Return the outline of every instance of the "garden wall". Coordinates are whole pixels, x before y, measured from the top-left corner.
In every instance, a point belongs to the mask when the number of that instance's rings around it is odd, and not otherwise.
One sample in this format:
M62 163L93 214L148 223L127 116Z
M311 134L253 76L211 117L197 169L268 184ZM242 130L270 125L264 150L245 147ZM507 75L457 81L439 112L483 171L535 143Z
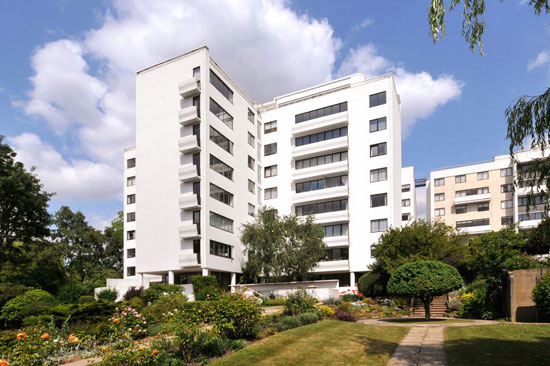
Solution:
M535 304L532 298L532 292L537 283L540 281L545 274L550 272L550 269L528 269L524 270L517 270L509 272L505 308L507 316L510 317L512 322L534 322L538 321L537 313Z
M277 297L284 297L300 288L306 289L311 295L322 301L337 298L339 295L339 280L319 280L317 281L285 282L277 283L244 284L232 286L233 290L240 291L246 291L246 289L257 292L266 297L273 295Z

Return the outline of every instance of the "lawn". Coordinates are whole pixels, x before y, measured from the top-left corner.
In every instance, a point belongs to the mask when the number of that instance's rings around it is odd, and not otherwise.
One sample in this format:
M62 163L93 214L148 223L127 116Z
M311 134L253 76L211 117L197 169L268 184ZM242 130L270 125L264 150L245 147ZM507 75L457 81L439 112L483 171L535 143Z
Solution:
M400 341L407 333L410 328L402 327L380 327L348 322L330 320L326 320L321 322L285 331L260 341L233 354L227 356L211 364L215 366L231 365L282 366L293 365L310 366L367 365L385 365Z
M506 324L497 324L495 325L459 327L449 327L445 329L445 348L447 352L450 366L490 365L525 366L535 366L550 365L550 325Z
M443 319L439 318L435 319L434 318L427 320L423 318L395 318L391 319L380 319L383 321L393 323L400 323L400 324L404 323L412 325L419 324L439 324L454 323L458 323L469 322L469 319L465 319L447 318Z

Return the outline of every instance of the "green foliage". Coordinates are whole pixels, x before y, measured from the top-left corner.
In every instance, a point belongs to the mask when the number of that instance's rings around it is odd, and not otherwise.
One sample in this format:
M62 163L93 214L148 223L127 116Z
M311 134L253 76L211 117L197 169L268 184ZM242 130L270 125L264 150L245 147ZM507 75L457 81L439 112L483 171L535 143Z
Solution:
M293 215L279 217L277 211L263 207L257 213L255 221L244 225L240 241L244 244L247 257L247 261L243 267L244 279L255 283L260 281L277 282L282 280L297 281L307 279L309 273L326 255L326 246L322 240L324 235L321 226L314 223L313 217L300 218Z
M286 299L282 298L279 298L275 299L267 299L262 302L262 306L284 306L286 302Z
M430 319L429 305L435 296L439 296L460 288L463 284L462 278L455 268L444 263L436 261L420 261L416 262L404 264L393 272L388 283L388 291L392 294L402 296L408 296L421 299L424 304L426 312L426 319Z
M53 296L47 292L39 289L35 289L26 292L10 300L2 307L1 318L10 322L18 322L22 321L24 317L33 314L37 308L53 304L55 300Z
M103 265L107 268L114 270L116 275L112 277L118 277L122 276L123 262L123 250L124 228L124 223L123 212L119 211L116 218L112 220L111 225L105 228L103 232L105 246L104 255L102 259Z
M383 280L382 270L379 266L379 272L368 272L359 277L358 284L358 289L364 294L371 297L377 297L385 295L385 285L389 277L385 275ZM375 264L372 268L377 268Z
M118 297L118 292L116 289L112 289L106 288L97 293L97 296L98 300L102 300L108 302L115 302Z
M111 322L112 332L116 338L117 337L136 339L142 338L147 335L146 318L135 309L130 307L125 307L120 309L117 307L114 314L109 320Z
M279 322L277 327L278 331L283 331L299 327L301 324L300 320L297 317L293 316L282 316Z
M65 303L76 303L81 296L93 295L93 285L79 282L72 282L65 285L60 288L58 293L56 297L58 301Z
M547 273L535 287L532 292L532 296L535 303L538 311L542 319L546 321L550 321L550 273Z
M141 296L143 292L143 287L139 287L131 286L123 296L124 300L130 300L134 298L139 297L141 298Z
M96 302L95 297L93 296L82 296L78 299L78 303L81 304L91 303Z
M315 323L319 320L320 316L321 315L317 312L308 312L298 315L298 319L302 325L306 325Z
M143 292L142 297L145 302L152 304L159 300L161 297L172 294L182 294L183 290L182 286L173 284L157 283L152 283L148 289Z
M524 269L528 269L539 268L543 266L541 263L534 259L530 256L525 254L519 254L508 258L503 262L502 267L509 271Z
M296 315L314 310L315 310L315 305L318 301L317 299L309 295L305 289L300 288L295 292L288 295L285 305L285 314Z
M29 288L25 286L20 285L11 283L0 283L0 310L8 301L29 290Z
M143 312L146 317L150 322L155 323L160 323L165 321L167 316L170 312L179 311L183 310L183 304L187 301L187 297L180 293L174 293L160 297L160 299L153 304L144 308Z
M542 221L539 223L535 229L531 230L527 233L527 241L525 251L530 254L548 254L550 251L550 218L544 217Z
M195 300L199 301L212 300L217 300L221 294L221 290L219 286L215 276L193 276L192 279L193 285L193 289Z

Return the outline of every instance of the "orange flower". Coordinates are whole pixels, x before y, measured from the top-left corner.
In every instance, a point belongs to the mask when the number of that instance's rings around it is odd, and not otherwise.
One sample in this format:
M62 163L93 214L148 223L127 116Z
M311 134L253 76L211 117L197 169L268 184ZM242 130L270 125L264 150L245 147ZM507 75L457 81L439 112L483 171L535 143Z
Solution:
M1 361L0 359L0 366L9 366L9 364L7 360L2 359Z
M119 323L120 321L120 319L118 318L116 318L112 321L115 323Z
M79 341L78 337L76 337L74 333L73 333L69 335L68 340L69 343L77 343Z
M19 340L23 339L24 340L27 338L27 334L23 332L17 334L17 339Z
M35 332L39 329L36 328L34 328L33 331Z
M158 354L159 351L157 349L153 349L152 351L152 355L154 355Z
M49 338L51 336L47 333L43 333L43 336L42 334L41 339L45 340Z
M103 348L102 346L102 350L105 352L109 351L109 347L108 346L104 346Z

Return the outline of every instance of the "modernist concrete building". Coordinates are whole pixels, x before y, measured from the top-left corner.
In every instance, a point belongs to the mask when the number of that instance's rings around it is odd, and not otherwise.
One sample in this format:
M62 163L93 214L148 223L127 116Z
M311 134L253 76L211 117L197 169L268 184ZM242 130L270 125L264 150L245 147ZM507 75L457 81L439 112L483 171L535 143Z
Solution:
M519 230L527 230L537 226L543 215L543 203L530 208L527 214L528 196L532 191L536 193L537 188L532 186L533 181L525 180L523 186L514 188L515 179L522 168L532 160L542 156L540 150L530 150L517 153L518 166L514 165L509 155L499 155L489 161L447 168L432 170L427 186L427 220L441 220L448 224L456 227L469 234L479 234L491 231L496 231L511 223L519 223Z
M401 173L402 185L401 189L402 195L401 208L402 206L402 216L401 220L403 225L407 225L413 222L417 219L416 192L416 187L414 175L414 166L408 167L403 167Z

